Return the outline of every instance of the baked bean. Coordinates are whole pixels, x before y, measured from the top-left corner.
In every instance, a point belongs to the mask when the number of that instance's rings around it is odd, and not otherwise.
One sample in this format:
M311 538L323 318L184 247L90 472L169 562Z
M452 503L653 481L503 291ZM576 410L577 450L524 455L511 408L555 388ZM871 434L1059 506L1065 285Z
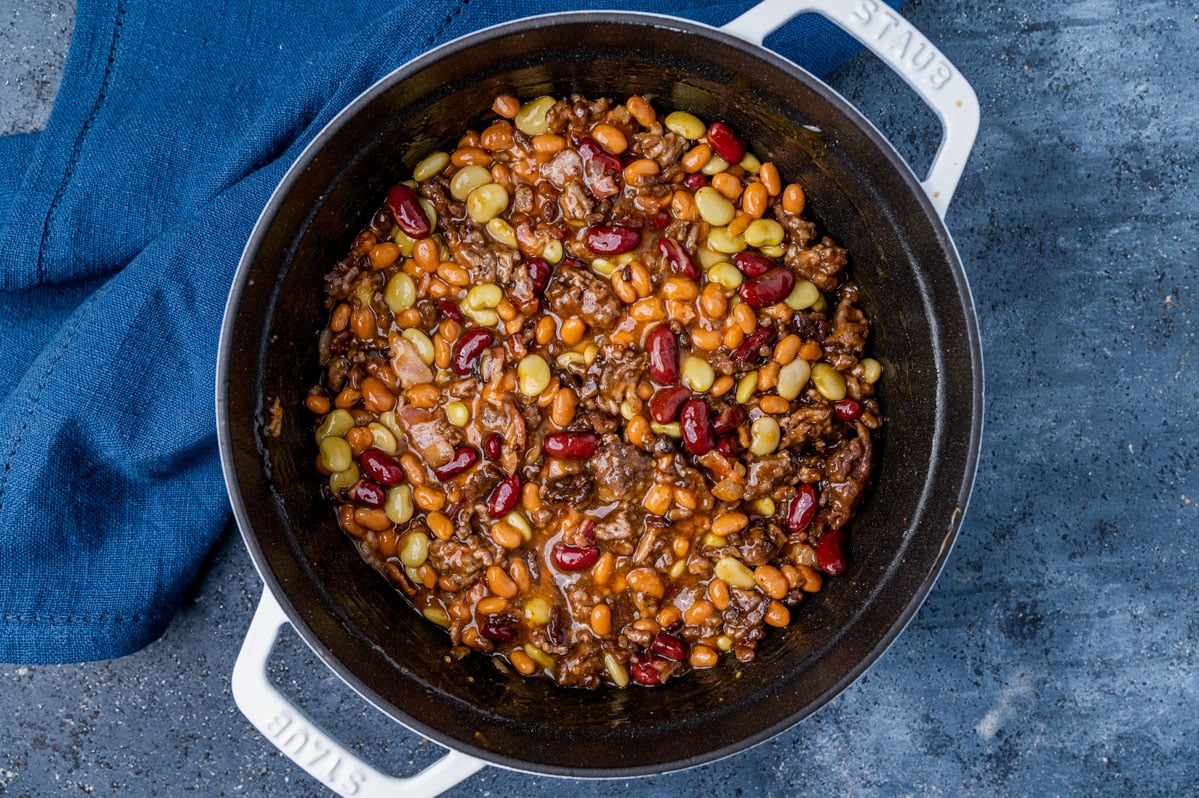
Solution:
M780 340L776 345L773 354L773 359L781 365L779 366L784 366L792 362L799 353L802 343L801 339L796 334L789 334Z
M359 308L352 312L350 319L350 325L356 337L361 340L372 339L377 333L376 322L374 312L370 307Z
M721 397L734 387L735 381L730 375L723 375L716 379L708 393L714 397Z
M411 387L407 390L406 395L407 402L410 406L418 408L432 408L437 404L441 396L441 390L435 385L431 383L422 383Z
M648 158L643 158L634 161L624 168L624 178L627 183L637 185L639 181L655 176L659 173L660 169L658 162Z
M319 415L327 414L331 408L329 400L326 396L311 394L305 400L305 405L310 412Z
M766 595L773 599L780 600L785 596L789 589L788 581L780 570L770 565L763 565L754 570L754 581Z
M722 612L727 609L730 599L729 589L727 584L722 579L714 578L709 582L708 591L708 598L714 607Z
M592 128L591 133L596 142L610 153L618 155L624 152L628 146L627 138L619 129L607 124L599 124Z
M631 114L642 127L648 127L656 121L656 114L651 104L642 97L634 95L626 101L626 106Z
M527 566L523 561L517 560L513 560L509 566L509 574L517 586L520 592L527 593L531 586L531 576Z
M425 482L424 469L419 459L412 452L407 452L399 458L400 465L403 467L408 482L414 486L422 486Z
M790 622L790 612L787 607L778 601L772 600L768 605L764 620L768 625L779 628L788 626Z
M589 624L593 632L598 636L603 637L611 633L612 629L611 622L611 613L609 607L605 604L600 603L594 606L590 613Z
M394 243L388 242L375 245L371 248L368 255L372 271L378 271L383 270L395 263L400 255L400 250Z
M777 395L767 395L759 398L759 407L763 412L774 415L782 415L787 413L790 408L790 403L785 399Z
M354 513L354 521L361 526L367 529L377 532L390 529L392 523L383 510L374 508L359 507Z
M490 565L486 570L486 579L491 592L508 600L515 598L520 593L517 584L499 565Z
M802 188L797 184L789 184L783 192L782 201L783 208L786 212L797 215L803 212L805 205L805 194Z
M820 345L813 341L808 341L803 344L798 353L800 358L806 361L813 362L819 360L823 355L823 351Z
M357 426L350 429L346 434L345 438L350 447L351 451L355 457L359 456L363 451L370 446L373 441L373 436L369 429Z
M500 613L507 609L509 603L505 598L498 596L490 596L479 601L476 606L478 613L482 615L492 615Z
M816 568L806 564L798 564L794 566L802 578L802 582L799 586L805 592L817 592L822 588L823 576Z
M683 190L677 190L672 196L670 205L672 214L678 219L684 221L693 222L699 220L698 208L691 192Z
M536 672L538 666L531 657L526 654L521 650L514 650L508 653L508 657L510 662L519 673L525 676L529 676Z
M680 164L686 172L692 173L700 171L710 160L712 156L712 148L707 144L701 144L696 145L684 154L680 160Z
M673 605L668 605L660 610L656 618L658 625L663 628L668 628L679 622L682 618L682 613L679 608Z
M689 664L696 668L707 668L715 666L718 661L718 653L707 645L697 645L692 647L689 657Z
M672 277L665 280L660 290L665 298L669 300L677 300L688 301L696 299L699 293L698 287L694 281L683 277Z
M615 556L610 552L603 552L592 570L592 580L594 584L601 587L607 584L613 577L615 570Z
M434 511L427 514L426 519L430 529L434 536L441 540L448 540L452 537L454 529L453 524L448 517L440 512Z
M415 503L422 509L428 511L439 511L445 506L446 500L445 494L435 489L425 486L421 486L414 489L413 496Z
M481 147L492 152L496 152L507 149L513 145L513 132L511 124L507 122L497 122L480 132L480 143Z
M479 165L486 166L490 163L492 159L491 155L480 147L460 147L451 154L451 162L454 166L461 167L468 165Z
M514 96L505 94L497 96L493 103L492 108L498 115L507 119L514 119L521 105L519 100Z
M777 167L771 162L767 162L762 164L759 170L759 179L771 197L778 196L782 190L782 185Z
M726 171L713 176L711 182L712 187L730 200L736 201L741 196L742 190L741 182L735 177ZM735 236L740 233L730 231L730 235Z
M391 410L395 406L396 398L390 389L378 377L369 377L362 381L361 391L367 409L378 412Z
M562 388L555 393L551 408L551 419L558 427L565 428L573 421L578 400L577 394L571 388Z
M762 183L753 183L746 187L741 199L742 210L753 219L761 219L768 207L770 199L768 191Z
M422 272L432 272L436 270L440 262L440 258L437 243L431 238L425 238L416 242L413 249L413 258Z
M733 319L747 335L755 331L757 327L757 319L753 309L743 302L734 308L732 314Z
M699 626L713 614L715 610L713 603L705 599L697 599L684 613L684 620L686 624L694 626Z
M523 542L523 538L519 530L511 524L502 521L496 523L491 526L491 535L496 544L506 549L515 549L520 547Z
M564 149L566 145L566 141L564 137L554 134L540 134L532 138L534 149L538 154L549 155L556 154Z
M361 399L361 394L359 390L347 386L335 396L334 403L335 407L342 409L347 409L356 405Z
M529 512L536 512L542 508L542 501L540 497L540 486L534 482L529 482L522 485L521 492L521 502L524 509Z
M539 344L544 345L552 341L557 331L557 327L554 318L550 316L543 316L538 322L535 331L535 339Z
M759 371L757 389L761 392L765 392L774 389L778 382L778 377L781 366L778 363L773 361L763 366Z
M585 322L575 318L571 318L563 321L560 328L559 333L564 343L568 345L573 346L582 341L587 329Z

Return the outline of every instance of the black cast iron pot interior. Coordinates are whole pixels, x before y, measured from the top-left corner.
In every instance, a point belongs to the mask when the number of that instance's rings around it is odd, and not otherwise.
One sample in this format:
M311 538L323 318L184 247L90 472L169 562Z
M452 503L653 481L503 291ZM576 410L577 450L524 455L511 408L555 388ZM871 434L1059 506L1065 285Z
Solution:
M707 28L661 17L611 13L581 13L529 19L476 34L424 56L383 81L338 118L305 153L268 206L243 257L222 344L222 441L235 511L255 563L306 641L334 670L384 711L437 741L500 765L560 775L611 776L657 772L706 762L761 741L811 713L859 675L899 632L930 588L952 541L973 475L980 418L981 378L973 311L953 245L910 173L872 127L820 82L769 53ZM744 666L725 656L720 666L682 678L661 689L573 690L502 674L486 656L448 661L448 636L416 614L382 577L364 564L320 495L310 414L301 406L308 387L318 381L317 332L325 322L321 277L345 251L388 189L430 151L451 148L463 130L485 123L493 97L504 91L520 95L652 96L658 108L690 110L705 120L722 119L747 136L754 152L806 187L812 216L848 249L873 329L870 350L886 366L880 396L887 420L873 487L850 530L851 567L798 609L790 628L770 631L755 661ZM281 435L272 439L261 434L262 411L278 397L284 411Z

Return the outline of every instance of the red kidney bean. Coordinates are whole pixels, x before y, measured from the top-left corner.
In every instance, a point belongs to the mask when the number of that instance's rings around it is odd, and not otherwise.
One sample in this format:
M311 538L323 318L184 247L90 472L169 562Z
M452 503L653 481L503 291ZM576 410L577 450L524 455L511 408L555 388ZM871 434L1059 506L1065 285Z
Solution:
M742 273L747 277L753 278L758 277L779 266L777 262L759 253L748 251L743 251L733 255L733 262Z
M660 674L657 668L648 662L633 663L630 668L630 674L637 683L647 686L655 686L660 684Z
M760 276L744 282L739 289L739 295L744 302L752 307L757 308L767 307L782 301L790 294L795 285L796 279L794 273L786 268L775 268Z
M716 445L716 451L726 458L731 458L736 456L741 449L739 437L733 433L729 433L718 438Z
M477 327L468 330L462 334L457 343L457 347L452 360L453 369L457 374L465 376L470 373L476 361L483 352L490 347L494 339L492 331L486 328Z
M843 573L847 567L847 562L844 552L844 547L846 539L842 529L827 529L821 536L816 545L816 558L818 566L826 573L833 576Z
M744 339L731 355L732 359L744 364L750 363L758 359L761 355L761 349L774 341L775 331L772 327L760 327Z
M691 255L681 243L666 237L661 237L658 243L658 250L661 257L667 260L675 273L693 280L699 279L700 271Z
M553 268L548 262L540 258L535 257L526 259L526 266L532 286L534 295L540 295L546 288L552 275Z
M553 433L546 436L543 443L544 451L551 456L567 459L585 459L593 455L598 448L600 440L598 435L591 433Z
M490 618L479 626L479 632L481 636L494 642L504 643L509 642L515 638L515 632L510 626L502 625Z
M687 188L693 191L697 191L698 189L708 185L709 181L707 177L700 172L694 172L686 175L683 180L683 185Z
M397 225L404 233L415 239L423 238L429 235L431 231L429 221L420 204L418 196L414 190L404 184L398 184L391 187L388 193L387 201Z
M469 446L462 446L455 450L454 455L450 461L435 469L434 472L438 479L444 481L460 474L467 470L477 462L479 458L478 451Z
M593 252L600 255L617 255L633 250L641 243L641 232L634 228L616 225L607 225L588 228L584 235L585 245Z
M598 547L579 547L558 543L551 548L551 558L558 569L565 571L579 571L590 567L598 561L600 554Z
M691 390L685 386L677 385L659 389L651 398L649 402L650 416L659 423L665 424L673 422L677 417L683 405L692 395Z
M689 645L683 640L667 632L659 630L650 646L650 651L656 656L670 661L679 662L686 661L689 651Z
M364 471L373 480L383 486L394 486L403 480L405 476L402 466L381 450L375 449L366 449L359 458Z
M683 405L679 418L683 442L689 452L697 456L702 456L711 450L715 444L715 438L710 418L708 406L704 400L694 397Z
M487 499L487 505L488 513L494 518L499 518L506 515L515 508L520 498L521 481L519 475L514 473L507 476L496 485Z
M438 301L438 307L441 313L448 318L460 324L466 323L466 318L460 308L454 301L447 298L443 298Z
M679 373L678 348L677 339L668 324L660 324L648 332L646 343L646 350L649 356L648 372L651 378L656 382L663 385L673 385L678 381Z
M373 508L378 508L384 505L386 498L386 493L379 485L372 481L368 480L360 480L353 488L351 492L351 498L355 501L365 506Z
M623 164L619 156L607 152L593 139L588 137L581 140L578 145L578 152L584 163L595 162L606 171L615 173L623 170Z
M567 256L561 261L559 265L564 268L583 269L585 268L585 264L580 260L576 258Z
M655 231L661 231L668 227L672 218L670 214L665 211L659 211L649 218L650 227Z
M707 131L707 141L718 155L731 165L736 165L744 158L747 148L745 141L738 136L729 126L722 122L717 121L711 123Z
M833 403L833 408L834 414L837 420L848 422L856 420L861 414L861 407L859 402L850 398L845 398Z
M485 456L492 461L496 461L501 457L502 451L502 439L497 433L493 432L484 437L483 448Z
M748 414L744 407L739 405L735 405L725 409L719 413L713 423L713 432L718 435L723 435L734 431L747 420Z
M808 526L815 514L818 504L818 495L815 487L809 483L801 483L797 495L790 501L784 521L784 525L789 533L797 533L802 531Z

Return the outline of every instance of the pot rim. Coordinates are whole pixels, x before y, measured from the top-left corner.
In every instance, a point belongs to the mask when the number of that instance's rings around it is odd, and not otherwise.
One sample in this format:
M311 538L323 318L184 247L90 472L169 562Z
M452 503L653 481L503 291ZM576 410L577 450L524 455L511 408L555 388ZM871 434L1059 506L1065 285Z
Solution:
M259 215L239 259L222 320L216 367L216 418L222 471L233 515L257 573L289 619L297 634L343 682L379 711L406 728L444 746L508 770L552 777L610 779L663 774L719 761L753 747L801 723L860 678L896 640L922 606L947 561L965 513L977 471L984 412L983 360L974 301L956 245L910 167L876 126L838 92L803 67L767 47L740 38L708 24L660 13L611 10L542 13L499 23L463 35L421 53L382 76L343 107L306 144L275 187ZM896 168L935 230L938 244L945 250L962 308L972 372L970 428L955 510L935 560L889 628L856 664L810 702L782 720L727 745L698 754L658 764L621 768L588 769L536 764L518 760L450 736L418 720L379 695L339 659L330 654L318 635L303 619L267 563L253 530L238 482L230 430L227 391L236 312L251 275L253 261L265 235L295 183L333 135L354 116L401 81L456 52L488 40L535 29L588 22L599 22L663 28L690 35L700 35L760 59L776 62L855 124ZM927 481L919 505L923 507L932 480ZM937 382L938 401L944 389L943 379Z

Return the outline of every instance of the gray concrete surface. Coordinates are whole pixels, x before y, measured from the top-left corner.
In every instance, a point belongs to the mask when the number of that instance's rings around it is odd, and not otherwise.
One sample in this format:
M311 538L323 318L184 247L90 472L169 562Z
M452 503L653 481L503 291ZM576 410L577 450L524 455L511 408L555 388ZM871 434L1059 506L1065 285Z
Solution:
M0 5L0 135L33 131L44 128L60 82L74 20L75 4L64 0L4 0Z
M987 360L988 404L983 452L974 497L946 572L915 621L874 668L812 719L749 752L684 773L626 782L567 782L487 769L452 791L454 796L745 795L1199 795L1199 655L1199 382L1196 339L1199 250L1199 83L1199 9L1186 2L945 2L906 3L905 12L971 79L983 103L983 127L948 221L972 280ZM228 532L165 637L136 655L114 661L55 667L0 667L0 795L321 795L323 789L274 751L240 716L229 695L229 671L260 587L238 538ZM382 768L401 773L431 760L437 751L369 710L293 637L285 637L275 654L274 675L329 730ZM70 6L0 0L0 131L36 128L44 119L67 40ZM870 57L859 57L830 79L918 163L926 163L933 148L932 121Z

